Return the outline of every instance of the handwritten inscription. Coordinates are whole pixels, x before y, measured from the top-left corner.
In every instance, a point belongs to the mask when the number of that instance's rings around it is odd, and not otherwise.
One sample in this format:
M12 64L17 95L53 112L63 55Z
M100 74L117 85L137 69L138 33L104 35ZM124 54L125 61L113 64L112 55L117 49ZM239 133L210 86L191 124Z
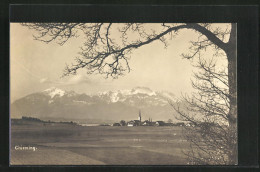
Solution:
M31 151L35 151L38 149L36 147L32 146L17 146L16 144L15 149L16 150L24 150L28 151L26 150Z

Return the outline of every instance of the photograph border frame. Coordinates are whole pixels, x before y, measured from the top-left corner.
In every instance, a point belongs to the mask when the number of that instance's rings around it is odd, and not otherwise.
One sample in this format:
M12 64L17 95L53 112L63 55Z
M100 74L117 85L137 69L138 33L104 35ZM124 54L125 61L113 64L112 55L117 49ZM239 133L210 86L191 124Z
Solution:
M258 106L259 102L258 98L259 94L258 89L258 76L259 66L257 65L259 61L258 46L259 26L258 21L259 17L257 5L239 6L225 5L227 6L209 5L205 6L201 5L197 6L169 5L152 5L148 4L142 5L113 5L109 4L101 5L69 5L63 9L62 5L10 5L10 22L69 22L98 22L102 21L119 22L129 22L133 21L138 22L171 22L175 16L174 22L196 22L230 22L237 23L238 31L238 60L238 64L237 68L238 74L238 80L237 84L238 88L238 147L239 153L237 166L179 166L175 165L171 166L74 166L80 168L86 168L90 170L104 169L104 167L113 171L121 168L125 169L139 170L144 169L150 171L158 169L189 168L207 168L217 167L226 168L249 167L258 168L259 163L258 134ZM9 127L10 122L9 118L9 89L10 83L1 83L5 94L1 102L8 100L3 104L4 110L1 114L1 130L8 139L5 138L3 145L7 144L9 149ZM3 68L5 72L1 72L4 78L9 80L9 67L9 51L5 54L5 58L1 58L1 64L8 64ZM9 161L1 157L1 166L7 168L6 161L9 167ZM73 16L64 15L64 10L75 12ZM226 10L222 10L222 16L217 16L215 12L221 8ZM153 10L157 8L161 8L158 16ZM87 15L83 8L92 8L94 11L88 10ZM1 149L1 154L7 156L6 150ZM245 113L254 114L250 117L243 115L239 115ZM169 11L164 8L174 8L174 12ZM190 9L188 13L183 13L180 11ZM247 57L254 57L251 59L241 58L243 55ZM69 169L75 167L69 166L58 166L64 168L69 167ZM9 33L9 27L6 27L4 31ZM129 8L123 12L122 6ZM23 168L19 166L13 166L9 168ZM115 13L115 8L122 9ZM89 18L79 17L83 14ZM30 166L30 168L38 168L38 166ZM102 13L96 13L94 12L102 10ZM118 13L125 14L117 17ZM129 11L134 8L134 13ZM137 16L141 13L144 17ZM243 34L239 31L242 27ZM8 120L8 126L5 124ZM47 166L47 168L56 166ZM247 39L250 37L251 42ZM56 13L56 17L52 16ZM135 9L140 8L139 11ZM185 16L186 20L182 18Z

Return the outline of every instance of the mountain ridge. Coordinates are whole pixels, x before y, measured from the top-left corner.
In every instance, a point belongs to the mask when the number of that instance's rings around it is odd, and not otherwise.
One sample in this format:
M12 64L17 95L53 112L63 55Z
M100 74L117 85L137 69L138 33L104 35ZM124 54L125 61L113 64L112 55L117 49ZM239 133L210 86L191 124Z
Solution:
M52 87L39 92L33 93L14 101L11 105L11 117L15 118L23 116L29 116L41 118L63 118L87 119L114 120L128 120L137 118L138 112L140 109L146 119L151 118L161 120L173 119L174 110L170 106L168 102L170 100L174 102L175 98L174 94L167 92L157 92L145 87L138 87L128 90L105 91L90 95L85 93L79 94L73 91L65 91L56 87Z

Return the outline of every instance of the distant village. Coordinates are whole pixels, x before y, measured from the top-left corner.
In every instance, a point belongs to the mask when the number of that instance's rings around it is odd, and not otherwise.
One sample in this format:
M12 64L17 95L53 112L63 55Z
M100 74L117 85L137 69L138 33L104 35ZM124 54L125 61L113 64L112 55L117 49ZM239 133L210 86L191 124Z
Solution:
M141 111L139 111L139 115L137 120L132 120L128 121L122 120L120 122L116 122L112 124L81 124L73 121L67 122L59 121L61 122L56 122L48 120L49 121L44 121L37 118L31 117L22 116L22 118L20 119L11 119L11 123L14 124L22 124L27 121L28 122L44 123L43 124L43 125L59 123L60 124L81 125L79 126L125 126L129 127L144 126L189 126L187 127L193 126L192 124L181 122L173 123L172 120L169 119L167 122L163 121L153 121L151 117L147 120L142 121L142 116Z
M113 123L112 126L126 126L130 127L139 126L181 126L185 125L188 126L192 126L189 124L185 124L182 122L177 123L173 123L170 121L167 122L163 121L154 121L153 123L152 118L150 118L147 120L142 121L141 111L139 111L139 113L138 120L131 120L127 122L123 120L121 120L121 121L117 123Z

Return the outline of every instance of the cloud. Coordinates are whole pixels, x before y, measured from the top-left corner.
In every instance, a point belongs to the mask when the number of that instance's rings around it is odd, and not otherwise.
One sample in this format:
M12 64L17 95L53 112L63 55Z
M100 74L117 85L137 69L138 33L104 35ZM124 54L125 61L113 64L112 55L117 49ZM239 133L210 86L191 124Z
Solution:
M64 80L64 85L70 85L83 84L87 84L85 83L89 84L93 84L91 83L95 82L86 76L81 74L77 74L79 75L74 75L69 78L65 81Z
M40 83L45 84L49 84L62 85L67 86L65 85L70 85L87 84L96 84L97 82L92 79L91 79L85 75L81 74L76 74L78 75L73 75L69 77L62 78L58 80L52 80L47 77L41 78L39 81Z
M48 78L42 78L41 80L40 78L40 83L44 83L48 82Z
M65 84L62 82L54 81L46 77L45 78L41 78L39 81L40 83L45 84Z

